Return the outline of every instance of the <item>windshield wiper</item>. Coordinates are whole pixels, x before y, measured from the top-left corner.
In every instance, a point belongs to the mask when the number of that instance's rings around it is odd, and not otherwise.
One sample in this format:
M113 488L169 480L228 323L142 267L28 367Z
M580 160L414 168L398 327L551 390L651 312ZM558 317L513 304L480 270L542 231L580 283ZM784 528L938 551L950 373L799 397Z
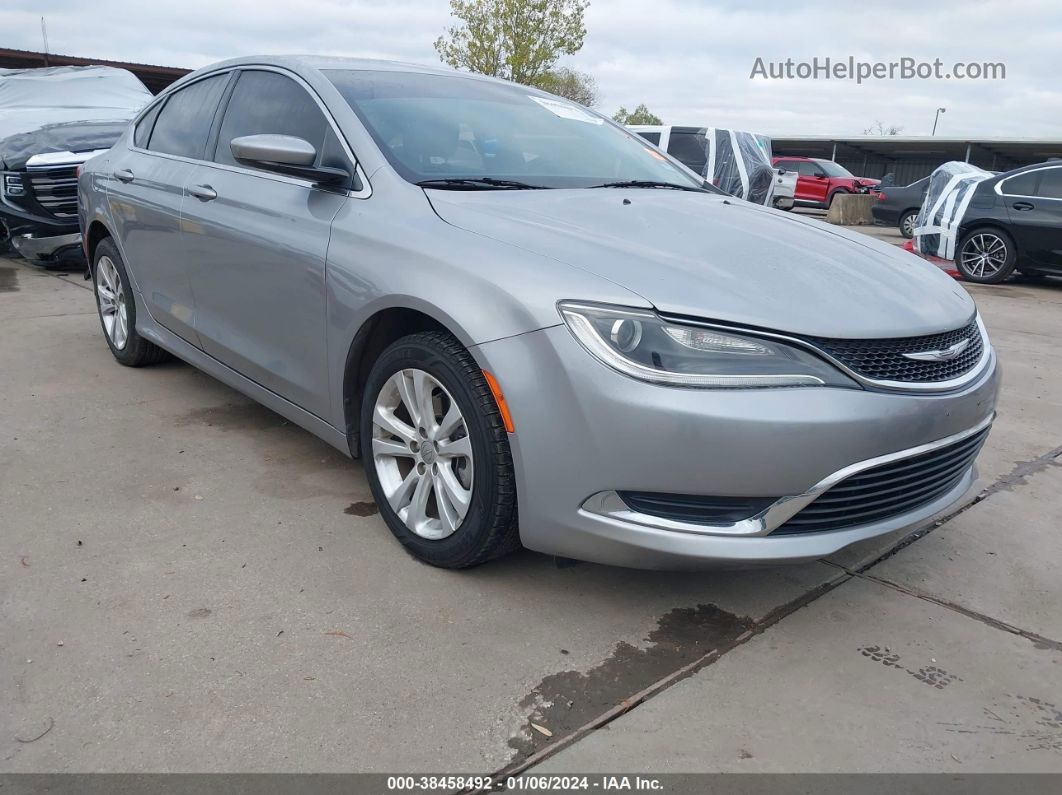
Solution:
M698 192L710 192L705 189L690 185L686 185L664 181L646 180L627 180L623 181L610 182L597 185L589 186L591 188L661 188L682 190Z
M547 186L535 185L513 180L498 179L491 177L464 177L462 178L439 178L422 180L416 183L420 187L434 188L473 189L547 189Z

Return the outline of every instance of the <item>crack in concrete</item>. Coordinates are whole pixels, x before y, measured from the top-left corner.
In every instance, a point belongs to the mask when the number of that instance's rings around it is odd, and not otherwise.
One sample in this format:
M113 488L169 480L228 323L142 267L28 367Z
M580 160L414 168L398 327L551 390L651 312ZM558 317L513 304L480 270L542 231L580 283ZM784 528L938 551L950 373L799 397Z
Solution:
M941 606L991 627L1022 637L1032 642L1038 649L1062 651L1062 643L1021 628L946 599L927 593L916 588L862 572L853 571L841 566L837 566L852 576L876 583L913 597Z
M554 738L521 758L517 758L490 776L496 782L527 770L577 742L590 733L601 728L664 690L714 663L726 653L742 645L798 610L810 604L854 577L876 582L880 584L939 605L998 629L1026 638L1039 648L1062 651L1061 643L927 594L923 594L866 573L868 569L880 563L995 493L1025 484L1027 478L1052 466L1061 465L1057 460L1062 455L1062 445L1033 459L1017 463L1011 471L982 490L973 500L929 525L906 536L875 560L855 570L827 560L820 561L837 569L841 574L791 601L776 608L726 645L712 650L661 678L565 735ZM518 740L513 747L521 747Z
M842 573L792 600L771 610L762 619L752 622L744 632L717 648L713 648L702 656L680 667L641 690L632 694L610 708L569 733L552 738L549 743L525 756L516 758L504 767L489 775L494 782L504 781L508 776L516 775L536 765L575 743L590 733L599 729L676 683L685 679L717 661L724 654L744 644L776 624L787 616L808 605L852 578L846 573ZM457 793L473 792L467 788Z

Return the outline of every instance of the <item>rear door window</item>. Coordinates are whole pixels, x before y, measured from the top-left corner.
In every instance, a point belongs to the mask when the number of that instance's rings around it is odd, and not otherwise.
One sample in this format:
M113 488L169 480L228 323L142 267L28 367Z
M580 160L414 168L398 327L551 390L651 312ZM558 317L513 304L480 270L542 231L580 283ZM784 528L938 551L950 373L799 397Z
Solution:
M214 160L219 163L237 165L230 147L232 138L260 134L277 134L297 137L307 141L320 153L324 149L329 125L321 109L304 88L290 78L274 72L250 70L241 73L228 103L218 139Z
M164 103L160 102L147 113L136 126L134 137L134 146L141 148L147 148L148 142L156 119Z
M1003 194L1015 196L1036 196L1037 184L1040 172L1036 171L1030 171L1005 179L1001 184L1001 190Z
M655 145L659 145L661 133L657 132L638 132L637 134L646 140Z
M1038 189L1038 195L1045 198L1058 199L1062 199L1062 167L1056 168L1046 169L1040 172L1040 179Z
M152 151L182 156L195 159L202 159L210 129L218 104L229 76L227 73L200 80L171 94L158 115L151 133L148 148Z

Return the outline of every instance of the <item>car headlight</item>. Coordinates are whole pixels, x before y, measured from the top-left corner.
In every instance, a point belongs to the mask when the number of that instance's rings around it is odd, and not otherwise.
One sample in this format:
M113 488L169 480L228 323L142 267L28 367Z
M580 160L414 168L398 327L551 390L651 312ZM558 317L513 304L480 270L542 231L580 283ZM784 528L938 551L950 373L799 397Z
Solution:
M742 388L828 386L858 388L857 384L834 367L810 352L778 341L727 331L669 322L649 311L619 307L562 301L558 306L561 316L576 339L598 360L625 375L652 383L676 386L708 388Z

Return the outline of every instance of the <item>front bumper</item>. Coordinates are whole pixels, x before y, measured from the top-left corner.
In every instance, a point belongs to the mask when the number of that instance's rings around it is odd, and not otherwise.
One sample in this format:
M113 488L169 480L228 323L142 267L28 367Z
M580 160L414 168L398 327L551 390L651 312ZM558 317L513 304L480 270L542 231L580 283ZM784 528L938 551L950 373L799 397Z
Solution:
M587 500L603 492L632 491L741 497L799 497L857 463L916 448L979 427L992 417L1000 381L994 357L978 381L954 394L891 393L848 389L701 390L659 387L622 376L589 357L563 325L475 347L482 365L498 378L512 413L516 432L510 437L518 483L521 540L530 549L572 558L640 568L692 568L721 563L761 564L816 559L865 539L921 524L958 503L975 482L972 467L947 494L906 514L848 529L790 535L741 535L685 532L640 518L637 522L596 510Z
M11 237L11 242L20 255L29 260L39 262L50 262L83 257L81 246L82 238L79 232L41 237L30 233Z

